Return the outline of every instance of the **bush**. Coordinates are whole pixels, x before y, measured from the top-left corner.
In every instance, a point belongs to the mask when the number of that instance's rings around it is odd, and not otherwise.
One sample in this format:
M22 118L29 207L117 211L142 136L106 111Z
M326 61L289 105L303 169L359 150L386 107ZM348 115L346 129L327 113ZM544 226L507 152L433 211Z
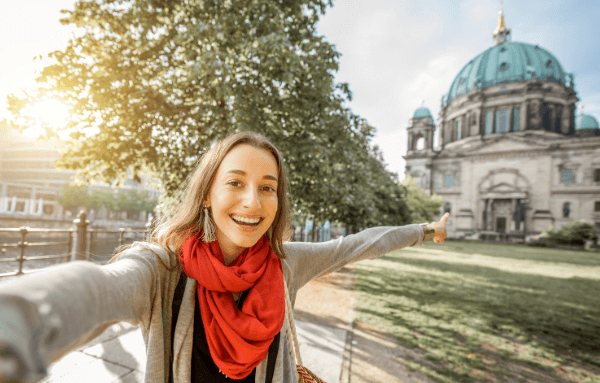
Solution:
M555 244L561 245L584 246L585 242L589 240L594 241L598 238L598 234L594 226L583 221L576 221L556 231L553 227L551 227L539 236Z

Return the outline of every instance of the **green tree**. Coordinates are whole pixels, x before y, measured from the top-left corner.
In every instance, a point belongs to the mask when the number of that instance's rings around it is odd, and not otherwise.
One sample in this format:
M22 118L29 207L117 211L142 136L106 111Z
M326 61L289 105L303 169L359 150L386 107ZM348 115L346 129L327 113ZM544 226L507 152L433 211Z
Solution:
M400 184L406 189L405 201L409 208L413 212L412 219L412 223L420 223L431 222L434 216L440 213L440 208L444 201L442 197L434 193L433 195L429 196L423 192L417 184L417 179L412 178L408 173L405 178Z
M375 207L374 214L370 215L366 226L376 226L380 225L389 226L396 226L411 223L411 210L405 199L407 192L403 186L398 184L396 175L386 170L383 164L384 162L382 153L377 146L372 148L369 158L369 173L371 177L370 185L372 185L373 198Z
M131 189L129 190L121 190L117 193L115 201L115 208L119 211L126 211L129 215L133 215L136 212L146 211L147 212L153 212L156 206L157 201L149 198L147 192L138 192L135 190Z
M111 211L117 211L116 202L112 191L98 190L93 190L90 197L92 202L91 203L91 208L98 210L103 206L107 209Z
M217 0L195 1L173 0L99 0L77 2L73 11L63 11L67 15L61 22L79 27L80 31L64 50L50 54L56 63L45 68L37 80L41 87L22 98L9 96L9 107L14 116L12 125L27 126L26 106L42 98L57 98L71 107L71 118L65 129L71 132L72 141L62 161L64 167L77 170L87 179L111 181L132 169L136 181L143 169L149 169L161 180L166 201L175 196L200 155L215 141L234 131L251 130L268 136L282 151L290 180L293 208L296 213L311 216L318 221L332 218L344 222L373 209L375 194L358 188L373 187L371 181L384 175L368 176L369 165L354 160L369 158L368 144L374 130L343 105L352 96L347 84L334 82L339 54L332 45L316 33L316 24L331 0ZM46 135L57 134L49 126Z
M75 210L81 208L88 208L90 205L90 198L87 185L80 185L69 184L63 186L62 190L62 194L59 201L61 205L64 209L71 210Z

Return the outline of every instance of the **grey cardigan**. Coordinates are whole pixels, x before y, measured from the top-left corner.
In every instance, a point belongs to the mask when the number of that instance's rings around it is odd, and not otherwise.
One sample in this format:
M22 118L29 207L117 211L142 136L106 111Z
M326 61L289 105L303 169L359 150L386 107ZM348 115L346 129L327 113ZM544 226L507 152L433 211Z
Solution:
M161 247L138 241L114 263L101 266L88 262L71 262L0 285L0 310L6 304L15 304L27 315L29 324L39 345L41 364L46 366L94 339L115 323L124 321L140 327L146 347L145 383L164 383L168 381L169 367L169 349L171 342L171 311L174 292L181 272L177 262ZM401 227L378 227L365 230L357 234L322 243L307 243L291 242L283 244L287 258L282 261L283 271L293 305L298 290L311 280L339 269L349 263L380 256L390 251L409 246L422 244L423 230L420 225L409 225ZM174 383L188 383L191 379L191 356L192 352L196 281L190 278L187 282L175 331L173 363ZM290 356L284 323L281 334L273 381L279 383L298 382L294 364ZM266 357L256 368L256 383L265 382L267 361ZM168 271L165 265L173 270Z

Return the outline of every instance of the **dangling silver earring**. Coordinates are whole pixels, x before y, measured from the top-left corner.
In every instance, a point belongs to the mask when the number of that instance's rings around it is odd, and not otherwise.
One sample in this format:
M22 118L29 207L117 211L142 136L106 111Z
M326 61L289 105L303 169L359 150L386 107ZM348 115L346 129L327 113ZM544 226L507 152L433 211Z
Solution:
M204 215L203 234L203 238L202 238L204 242L208 243L212 242L216 240L215 233L215 225L212 219L206 206L204 208Z

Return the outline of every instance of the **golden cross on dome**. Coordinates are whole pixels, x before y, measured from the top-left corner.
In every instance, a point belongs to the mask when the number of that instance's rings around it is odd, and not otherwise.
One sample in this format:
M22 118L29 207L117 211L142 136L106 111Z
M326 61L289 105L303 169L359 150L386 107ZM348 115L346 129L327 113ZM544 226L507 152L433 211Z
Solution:
M501 0L501 9L499 15L498 25L496 29L493 34L494 42L492 46L499 45L510 41L510 29L506 27L504 22L503 7L503 0Z

